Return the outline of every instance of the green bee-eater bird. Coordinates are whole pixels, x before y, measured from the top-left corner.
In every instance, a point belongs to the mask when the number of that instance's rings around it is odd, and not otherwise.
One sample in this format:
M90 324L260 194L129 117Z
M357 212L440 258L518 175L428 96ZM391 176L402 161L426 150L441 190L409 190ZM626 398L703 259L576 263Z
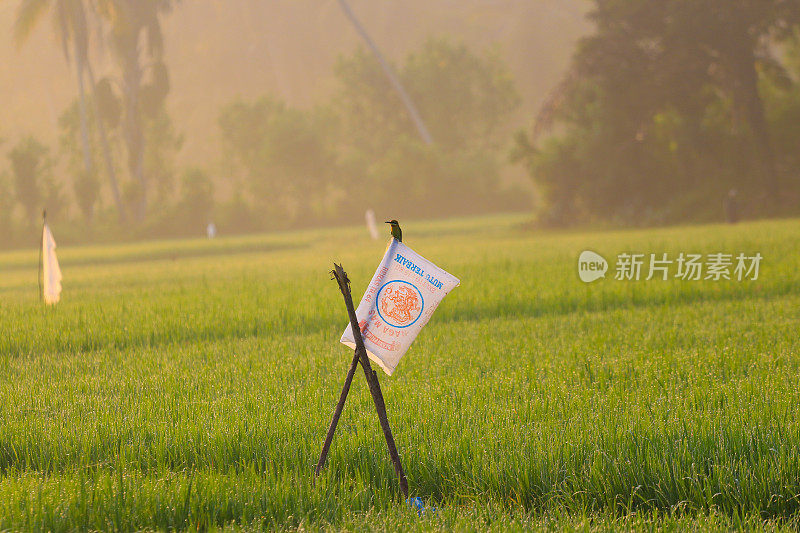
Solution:
M384 222L391 225L391 233L392 237L396 239L397 241L402 242L402 231L398 222L398 221L393 219L393 220Z

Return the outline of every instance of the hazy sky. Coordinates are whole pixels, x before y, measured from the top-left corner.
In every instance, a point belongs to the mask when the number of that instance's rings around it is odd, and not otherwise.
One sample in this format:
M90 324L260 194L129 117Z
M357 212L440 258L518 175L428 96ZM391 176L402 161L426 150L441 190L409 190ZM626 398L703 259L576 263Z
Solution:
M201 162L219 151L216 121L220 107L238 95L248 97L272 93L296 105L307 106L328 96L334 86L332 68L338 55L350 53L360 40L341 12L336 0L184 0L164 21L166 58L173 82L168 106L177 128L187 136L180 160ZM517 121L527 125L540 99L557 81L567 63L577 37L588 27L582 16L584 0L351 0L352 7L389 59L399 61L432 34L465 41L476 50L498 45L514 73L524 104ZM51 144L57 139L57 118L76 93L76 82L53 36L51 20L47 19L18 51L11 37L18 0L0 1L0 138L10 140L31 132ZM93 59L99 74L114 68L103 50L94 50Z

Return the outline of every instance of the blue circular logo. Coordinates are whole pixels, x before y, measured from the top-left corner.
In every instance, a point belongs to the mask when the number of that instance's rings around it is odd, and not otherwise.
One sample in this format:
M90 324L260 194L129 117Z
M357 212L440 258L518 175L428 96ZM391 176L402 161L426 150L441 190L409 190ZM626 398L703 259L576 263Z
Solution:
M402 280L392 280L381 286L376 297L376 308L381 319L390 326L397 328L405 328L410 326L418 320L424 307L424 299L420 290L412 283Z

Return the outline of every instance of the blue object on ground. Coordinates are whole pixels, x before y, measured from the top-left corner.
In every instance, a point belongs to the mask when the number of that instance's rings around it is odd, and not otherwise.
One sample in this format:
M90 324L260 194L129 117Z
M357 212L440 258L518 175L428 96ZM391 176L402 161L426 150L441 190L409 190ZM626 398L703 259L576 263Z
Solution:
M426 508L423 501L420 497L413 497L407 499L408 505L416 509L419 516L423 516L429 513L432 514L436 514L436 509L433 507Z

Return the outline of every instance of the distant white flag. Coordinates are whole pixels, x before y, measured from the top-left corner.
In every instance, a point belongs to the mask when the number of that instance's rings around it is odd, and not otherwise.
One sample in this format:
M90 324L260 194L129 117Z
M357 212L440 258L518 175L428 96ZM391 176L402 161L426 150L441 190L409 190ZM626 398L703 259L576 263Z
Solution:
M435 265L395 239L392 239L381 262L356 310L357 317L368 356L388 374L392 374L398 363L420 331L424 327L443 298L460 283L458 279ZM355 341L349 324L339 341L354 349Z
M365 214L365 218L367 227L372 239L376 241L379 237L379 233L376 222L376 218L375 213L372 209L368 209Z
M46 222L43 227L42 246L43 276L43 295L45 303L50 304L56 304L60 299L60 294L62 289L61 284L62 276L55 251L56 245L52 234Z

